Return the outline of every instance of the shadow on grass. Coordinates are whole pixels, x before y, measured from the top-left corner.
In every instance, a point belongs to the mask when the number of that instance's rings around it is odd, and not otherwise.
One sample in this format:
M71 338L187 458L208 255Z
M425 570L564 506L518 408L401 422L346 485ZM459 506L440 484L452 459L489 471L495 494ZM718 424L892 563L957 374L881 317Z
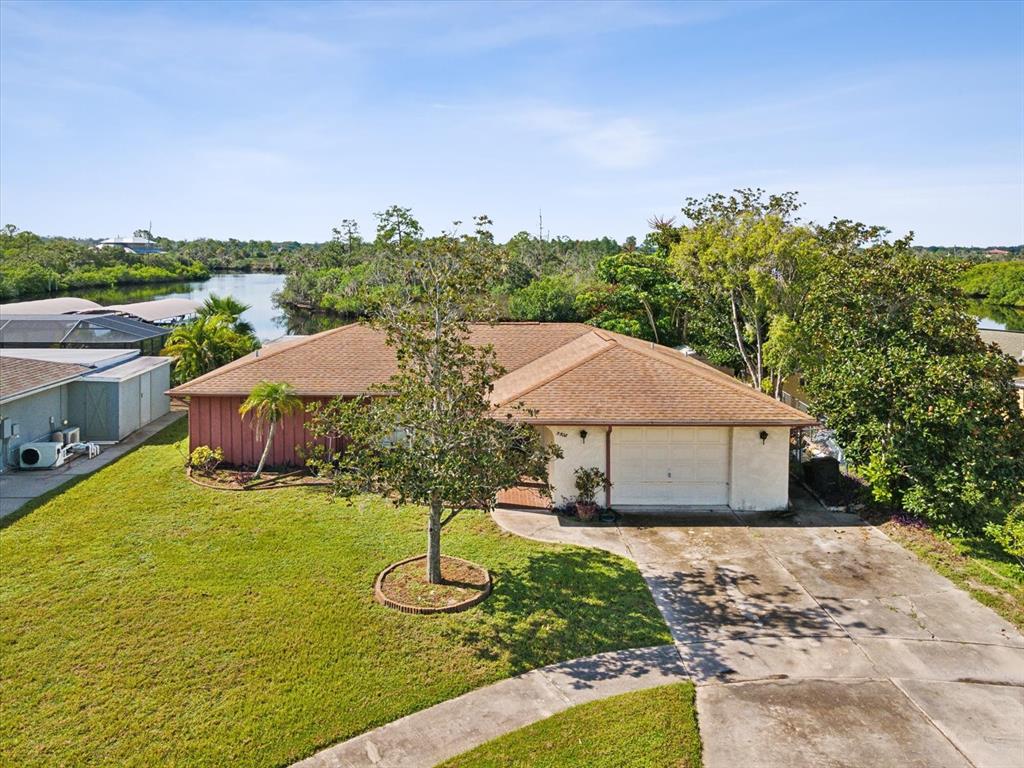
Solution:
M671 642L671 638L641 576L632 564L602 551L568 547L559 551L541 552L531 555L524 565L491 570L495 588L491 596L476 608L478 620L468 625L452 626L457 641L475 649L478 656L489 660L505 658L515 672L536 668L565 658L567 649L572 649L572 656L585 656L612 650L659 645Z

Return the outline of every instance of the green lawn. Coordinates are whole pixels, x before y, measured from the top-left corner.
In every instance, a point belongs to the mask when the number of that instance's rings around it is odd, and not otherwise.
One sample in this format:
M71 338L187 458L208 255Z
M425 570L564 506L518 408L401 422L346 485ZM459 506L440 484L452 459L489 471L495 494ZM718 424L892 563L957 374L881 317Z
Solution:
M284 765L330 744L474 688L544 664L609 650L672 642L637 570L630 562L600 551L535 543L503 533L482 513L463 514L445 531L445 552L486 565L495 577L494 594L481 605L460 615L417 617L386 609L372 601L372 579L387 564L424 550L423 515L367 497L353 507L330 502L322 489L294 489L241 493L202 489L188 482L182 471L185 425L180 421L125 458L44 502L0 531L0 760L11 765Z
M701 764L701 746L694 703L694 685L688 682L624 694L578 706L494 740L444 763L440 768L698 768Z

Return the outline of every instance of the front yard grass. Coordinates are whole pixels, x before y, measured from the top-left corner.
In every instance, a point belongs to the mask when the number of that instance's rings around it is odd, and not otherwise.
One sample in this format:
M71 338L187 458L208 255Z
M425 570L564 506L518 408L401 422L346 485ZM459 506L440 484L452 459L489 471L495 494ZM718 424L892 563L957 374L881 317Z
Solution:
M372 598L373 579L384 566L425 549L424 515L367 496L353 507L330 502L323 489L306 488L230 493L196 487L182 473L185 423L180 421L119 461L44 501L0 532L0 761L12 765L285 765L330 744L499 679L549 663L610 650L668 643L672 641L634 564L601 551L531 542L502 532L482 513L461 514L445 532L444 551L490 568L495 592L482 604L462 614L421 617L379 606Z
M494 740L444 763L440 768L699 768L701 764L701 747L696 716L694 685L688 682L623 694L577 706Z

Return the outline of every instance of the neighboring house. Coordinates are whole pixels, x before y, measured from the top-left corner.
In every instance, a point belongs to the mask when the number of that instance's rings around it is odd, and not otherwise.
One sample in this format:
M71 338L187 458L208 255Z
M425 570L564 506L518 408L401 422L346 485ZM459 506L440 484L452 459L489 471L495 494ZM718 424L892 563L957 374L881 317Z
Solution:
M984 342L995 345L1005 354L1011 357L1016 361L1018 368L1015 380L1020 406L1024 411L1024 332L1018 331L980 329L979 334Z
M172 329L113 314L23 314L12 312L5 306L0 308L0 348L8 349L29 348L104 349L136 349L141 354L158 355Z
M573 471L580 466L605 469L612 482L603 501L614 506L727 505L739 509L779 509L788 503L788 461L791 429L815 424L813 419L678 351L581 324L567 323L503 323L472 327L471 343L492 345L499 363L509 372L497 381L492 396L497 416L519 401L538 414L525 419L539 430L546 441L560 445L565 457L552 462L548 478L556 502L575 496ZM206 445L223 449L227 461L236 465L254 465L262 447L251 426L238 415L239 406L255 384L263 380L289 382L306 402L361 395L396 372L395 356L378 331L356 324L266 348L171 390L167 394L189 402L190 448ZM272 447L272 465L301 465L303 449L312 438L306 428L307 413L286 418Z
M164 253L156 242L144 237L133 236L129 237L117 236L103 240L95 246L96 249L109 248L121 248L125 253L144 254Z
M167 298L133 303L104 306L92 301L75 297L57 297L53 298L10 303L0 306L0 316L33 315L51 315L78 314L127 316L141 321L162 324L172 324L189 319L197 313L201 303L192 299L176 298Z
M2 438L0 469L18 464L17 448L24 442L49 441L53 432L70 427L78 427L82 441L116 442L168 412L170 399L164 394L170 382L170 359L165 357L146 357L131 349L103 350L20 349L0 351L0 434Z
M103 306L93 301L75 297L56 297L52 298L7 303L0 306L0 315L56 315L101 310Z

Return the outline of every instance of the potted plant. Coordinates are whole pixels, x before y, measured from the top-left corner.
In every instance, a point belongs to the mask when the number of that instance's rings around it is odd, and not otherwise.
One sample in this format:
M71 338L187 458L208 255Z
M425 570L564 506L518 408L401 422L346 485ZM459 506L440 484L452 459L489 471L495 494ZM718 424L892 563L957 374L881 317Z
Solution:
M605 486L606 480L604 472L596 467L580 467L575 470L575 482L577 493L575 504L577 514L580 520L587 521L594 521L597 517L596 495L599 489Z

